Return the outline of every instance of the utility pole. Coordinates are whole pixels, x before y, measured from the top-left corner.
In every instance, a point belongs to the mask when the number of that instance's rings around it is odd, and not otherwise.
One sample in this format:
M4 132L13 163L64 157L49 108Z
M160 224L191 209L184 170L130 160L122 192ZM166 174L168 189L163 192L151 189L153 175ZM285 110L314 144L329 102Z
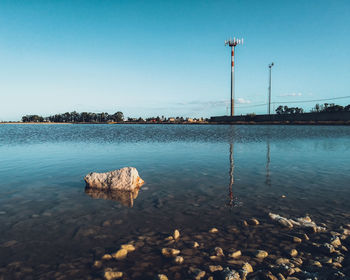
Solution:
M233 40L226 40L225 42L225 46L228 45L231 47L231 117L234 116L234 57L235 47L239 44L243 44L243 37L242 39L238 39L234 38Z
M271 72L273 65L274 67L274 63L272 61L272 63L268 65L269 69L269 85L268 100L269 100L268 105L268 114L271 115L271 74L272 70Z

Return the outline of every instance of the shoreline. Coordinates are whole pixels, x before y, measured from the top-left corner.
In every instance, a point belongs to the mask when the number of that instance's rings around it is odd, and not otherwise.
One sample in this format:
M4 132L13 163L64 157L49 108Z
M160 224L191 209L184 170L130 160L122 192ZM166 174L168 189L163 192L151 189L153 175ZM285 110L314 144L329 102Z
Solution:
M264 122L246 121L222 122L212 122L185 122L181 123L167 122L158 123L150 122L130 122L108 123L78 123L56 122L0 122L0 126L2 124L14 125L18 124L29 125L83 125L90 125L92 124L97 125L101 124L106 125L128 125L126 124L133 125L319 125L323 126L325 125L346 126L350 126L350 121L268 121Z

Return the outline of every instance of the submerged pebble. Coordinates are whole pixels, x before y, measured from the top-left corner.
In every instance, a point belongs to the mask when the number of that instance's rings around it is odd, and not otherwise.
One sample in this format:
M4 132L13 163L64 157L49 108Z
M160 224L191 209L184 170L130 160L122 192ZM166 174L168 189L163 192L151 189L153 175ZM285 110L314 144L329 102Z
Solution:
M255 255L256 258L260 258L262 259L267 257L268 255L268 253L266 251L262 250L257 250L254 255Z

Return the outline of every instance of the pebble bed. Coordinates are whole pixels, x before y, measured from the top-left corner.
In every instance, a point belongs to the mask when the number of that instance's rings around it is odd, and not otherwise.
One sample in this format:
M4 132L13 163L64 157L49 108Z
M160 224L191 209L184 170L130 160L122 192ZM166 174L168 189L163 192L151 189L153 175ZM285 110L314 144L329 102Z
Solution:
M0 279L133 279L231 279L287 279L291 280L304 279L350 279L350 261L348 249L350 245L350 224L344 224L335 229L328 228L325 224L320 225L326 229L320 233L315 227L304 228L296 227L290 228L277 223L267 217L264 221L252 218L238 222L234 225L222 227L216 226L204 231L196 232L192 230L176 229L172 232L148 232L129 240L124 240L113 248L93 248L93 252L89 258L81 258L67 263L61 262L54 271L51 266L41 265L34 268L25 266L20 262L14 262L0 269Z

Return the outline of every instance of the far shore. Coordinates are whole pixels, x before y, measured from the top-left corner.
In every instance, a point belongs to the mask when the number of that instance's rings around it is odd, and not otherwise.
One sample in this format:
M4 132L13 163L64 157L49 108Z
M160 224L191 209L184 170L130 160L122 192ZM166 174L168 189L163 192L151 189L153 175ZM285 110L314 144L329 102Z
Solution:
M264 122L246 121L221 122L215 122L211 121L207 122L201 121L203 122L107 122L109 123L103 122L102 123L96 122L81 122L77 123L57 122L0 122L0 124L13 124L36 125L60 125L89 124L119 124L123 125L127 124L140 125L140 124L147 125L153 125L151 124L158 125L329 125L346 126L350 125L350 121L268 121Z

